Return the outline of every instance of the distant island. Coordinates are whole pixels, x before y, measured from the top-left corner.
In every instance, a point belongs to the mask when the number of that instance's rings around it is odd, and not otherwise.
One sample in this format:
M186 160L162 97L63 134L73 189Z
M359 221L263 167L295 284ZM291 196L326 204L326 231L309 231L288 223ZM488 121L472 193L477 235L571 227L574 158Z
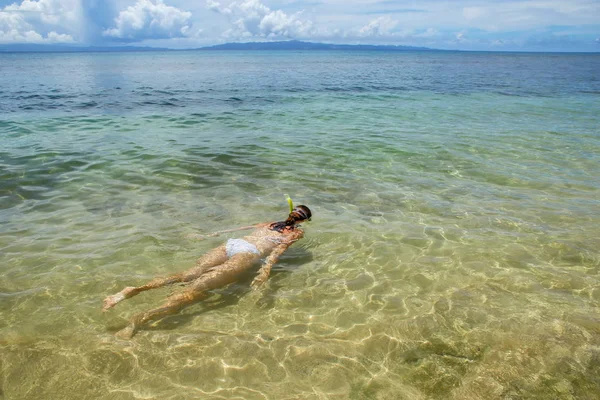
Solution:
M230 43L201 48L195 50L347 50L370 51L445 51L423 47L419 47L395 45L367 45L333 44L306 42L293 40L291 41L264 42Z
M163 51L212 51L227 50L231 51L240 50L301 50L308 51L319 50L370 51L428 51L433 52L446 51L422 47L405 46L395 45L362 45L314 43L294 40L290 41L264 42L229 43L199 48L177 50L166 48L131 46L82 46L53 44L49 45L41 44L10 44L0 45L0 52L6 53L23 52L140 52Z

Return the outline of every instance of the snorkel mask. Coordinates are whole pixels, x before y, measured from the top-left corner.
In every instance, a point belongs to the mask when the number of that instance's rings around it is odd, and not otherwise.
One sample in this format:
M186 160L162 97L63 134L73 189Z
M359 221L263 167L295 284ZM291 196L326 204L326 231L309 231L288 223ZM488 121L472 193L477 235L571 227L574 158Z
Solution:
M294 207L293 202L289 195L285 194L289 206L290 212L288 219L292 218L296 221L310 221L312 216L311 210L305 205L301 205Z

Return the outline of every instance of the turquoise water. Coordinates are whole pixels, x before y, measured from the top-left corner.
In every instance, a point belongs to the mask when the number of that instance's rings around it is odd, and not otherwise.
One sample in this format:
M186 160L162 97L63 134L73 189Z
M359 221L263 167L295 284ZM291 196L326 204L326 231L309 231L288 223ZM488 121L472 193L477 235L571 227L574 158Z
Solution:
M600 55L444 53L240 52L113 53L109 54L0 54L0 398L10 399L191 399L594 399L600 390ZM103 298L125 287L189 268L199 256L236 233L197 242L188 236L286 217L285 193L313 209L313 221L306 225L306 237L291 248L275 268L268 287L258 293L248 290L252 277L215 293L210 299L145 328L129 342L113 337L132 314L160 305L176 287L147 292L103 314L100 310Z

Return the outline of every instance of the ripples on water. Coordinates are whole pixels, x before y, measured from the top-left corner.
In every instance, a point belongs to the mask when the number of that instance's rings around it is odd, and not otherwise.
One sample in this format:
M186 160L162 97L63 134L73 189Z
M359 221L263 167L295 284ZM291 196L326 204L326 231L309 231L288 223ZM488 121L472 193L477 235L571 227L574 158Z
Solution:
M598 182L600 59L592 55L545 55L310 53L176 53L156 54L0 55L0 265L1 393L7 398L324 398L389 399L594 398L600 389L600 319ZM314 221L306 226L307 237L289 251L275 269L268 288L260 293L249 292L247 281L217 292L210 300L148 327L128 343L112 337L131 314L159 305L171 289L145 293L101 315L100 300L124 287L188 268L201 253L221 243L223 236L198 243L185 236L284 217L286 208L284 192L313 209Z

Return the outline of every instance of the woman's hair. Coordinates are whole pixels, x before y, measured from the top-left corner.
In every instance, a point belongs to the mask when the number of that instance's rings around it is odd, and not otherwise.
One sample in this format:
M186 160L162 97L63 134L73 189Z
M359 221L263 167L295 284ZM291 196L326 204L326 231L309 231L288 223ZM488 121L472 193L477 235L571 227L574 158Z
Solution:
M308 207L303 205L299 205L294 208L285 221L281 221L271 224L270 229L280 232L287 227L295 227L296 223L301 221L308 220L312 217L312 213Z

